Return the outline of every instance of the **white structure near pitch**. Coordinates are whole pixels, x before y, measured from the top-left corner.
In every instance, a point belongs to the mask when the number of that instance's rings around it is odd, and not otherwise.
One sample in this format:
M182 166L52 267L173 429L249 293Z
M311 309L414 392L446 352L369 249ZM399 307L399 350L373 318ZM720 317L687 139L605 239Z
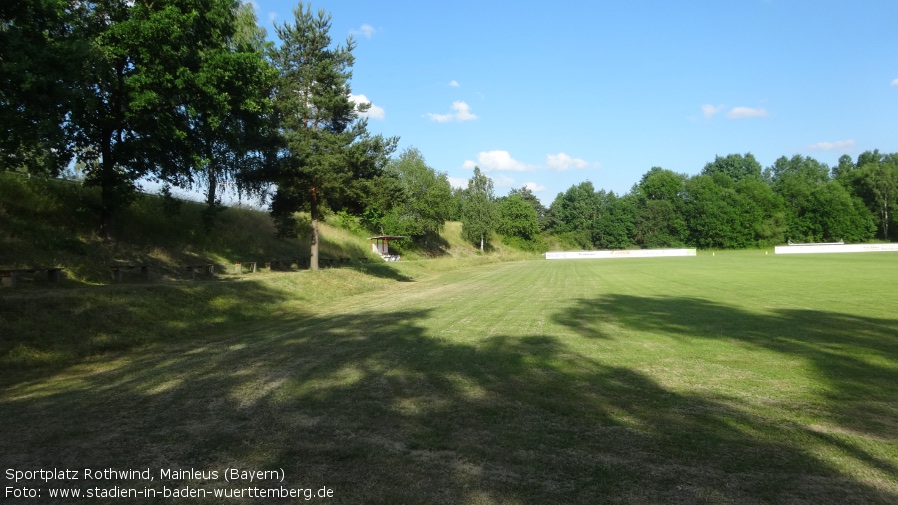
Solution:
M898 252L898 244L792 244L794 245L778 246L775 247L775 254L797 254L820 253L846 253L869 252Z
M544 254L547 260L562 259L605 259L628 258L669 257L696 256L696 249L649 249L625 250L574 251L548 252Z

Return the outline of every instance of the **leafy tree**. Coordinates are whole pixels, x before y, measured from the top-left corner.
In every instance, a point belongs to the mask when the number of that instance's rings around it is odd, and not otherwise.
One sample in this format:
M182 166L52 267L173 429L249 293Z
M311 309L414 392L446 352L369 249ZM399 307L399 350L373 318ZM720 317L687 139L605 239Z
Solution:
M573 186L563 193L559 193L547 212L550 229L563 240L583 249L592 249L594 245L593 234L596 220L600 214L600 202L593 185L589 180Z
M310 6L300 4L294 11L294 21L275 27L282 46L273 51L272 58L278 74L274 103L283 143L278 165L271 175L278 188L270 207L281 234L296 233L295 211L309 210L311 218L311 269L317 269L319 256L319 224L324 207L360 211L371 180L382 174L389 155L395 149L396 139L368 135L366 119L359 119L359 113L369 109L370 103L357 106L349 99L351 71L355 43L350 35L344 45L333 46L330 34L331 16L323 9L313 14Z
M687 180L685 194L685 211L689 233L688 242L702 248L742 248L781 243L785 226L781 201L767 184L758 177L747 177L734 184L729 175L717 172L712 175L698 175Z
M77 75L78 93L67 122L72 131L78 156L84 167L86 183L101 188L101 234L111 236L114 215L136 197L137 181L146 175L184 172L194 160L188 139L189 125L187 120L191 91L191 82L203 53L218 44L218 34L230 30L236 3L232 0L158 0L154 2L124 2L116 0L100 0L93 2L74 2L78 16L72 27L73 33L88 44L81 72Z
M711 175L699 175L689 179L686 184L686 199L685 212L687 217L690 242L701 248L736 248L747 246L747 238L743 230L742 216L740 212L738 197L734 188L719 185ZM728 175L723 174L727 181L731 182Z
M548 210L526 185L518 189L513 189L510 191L508 196L519 195L532 206L537 216L537 219L542 230L547 229L548 225L547 214Z
M850 180L855 169L857 168L849 155L842 155L838 160L837 166L832 168L832 177L837 180L845 182Z
M775 192L783 198L787 225L787 238L802 242L814 242L844 239L852 241L868 240L872 235L871 225L872 219L868 210L854 200L842 184L829 178L829 167L812 158L795 155L791 158L781 157L771 166L765 172Z
M523 195L519 194L511 194L507 197L500 200L498 206L499 222L497 227L497 231L502 234L509 237L516 237L528 242L537 239L540 232L540 228L537 214L531 203L524 199Z
M869 240L874 236L876 225L873 216L859 198L854 198L846 188L837 182L830 182L821 186L811 194L809 205L812 210L804 221L813 233L807 233L815 241L827 241L843 239L850 242L861 242Z
M597 196L599 200L600 214L594 225L593 232L593 244L600 249L625 249L631 247L634 243L635 226L634 221L635 211L634 198L629 195L621 197L616 196L614 192L598 191Z
M383 196L390 199L391 207L376 224L382 230L389 229L390 233L406 235L427 240L439 235L452 210L452 190L447 174L437 172L426 164L422 154L417 149L409 148L387 164L385 176L396 181L392 194ZM381 181L381 185L386 186L386 181Z
M30 172L57 175L72 157L73 151L70 138L64 127L74 99L75 79L78 69L77 63L85 58L86 42L78 38L71 29L74 6L68 0L26 0L3 2L0 6L0 123L3 129L0 135L0 170L25 170Z
M635 186L633 192L636 199L635 236L636 242L643 247L649 248L660 247L677 247L683 245L686 235L686 221L683 213L682 196L686 176L658 167L654 167L643 176L639 184Z
M773 165L765 170L765 176L772 186L775 192L783 198L788 228L787 233L787 238L801 242L809 242L821 240L822 231L814 220L815 208L812 204L812 194L820 187L829 181L829 168L825 165L812 158L796 155L791 158L781 157L776 160Z
M464 190L461 209L462 230L464 238L474 244L479 242L480 250L484 251L485 245L498 224L498 213L496 207L492 180L481 172L479 167L475 167L473 176L468 183L468 187Z
M745 241L746 247L751 245L760 247L780 244L785 242L784 234L787 228L783 199L774 193L772 187L759 178L744 178L735 185L735 189L738 196L739 208L743 224L742 231L749 240Z
M723 174L727 176L735 183L747 178L760 178L762 175L762 168L760 164L751 153L746 153L745 155L731 154L724 157L716 156L714 161L706 164L701 173L703 175Z
M207 208L204 214L206 228L211 228L213 219L220 208L220 184L232 184L242 193L251 189L249 174L263 170L273 140L270 96L275 73L265 58L264 30L258 27L253 7L248 4L234 5L232 13L221 12L228 20L223 21L221 30L214 32L215 39L208 41L208 47L198 54L195 71L185 78L189 98L184 108L188 127L187 134L191 147L193 162L187 175L197 185L205 187Z
M898 155L883 156L880 161L869 161L859 167L855 175L855 185L871 211L876 215L882 239L890 240L890 223L895 220L894 209L898 204Z

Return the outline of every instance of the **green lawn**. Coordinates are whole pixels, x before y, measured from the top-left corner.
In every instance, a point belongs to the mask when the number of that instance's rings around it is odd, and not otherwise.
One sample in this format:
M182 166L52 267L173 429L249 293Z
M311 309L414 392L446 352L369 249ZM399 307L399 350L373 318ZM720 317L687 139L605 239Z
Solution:
M0 467L27 470L41 468L151 468L156 481L76 482L69 486L236 488L257 485L224 482L224 469L284 470L284 483L264 481L261 487L332 488L330 503L808 503L897 503L898 491L898 254L775 256L753 251L668 259L530 261L444 269L450 260L400 262L374 276L342 271L272 274L232 282L65 290L0 293L0 329L29 345L7 344L7 366L0 376ZM82 341L115 326L145 337L107 348L65 342L67 335L48 336L16 314L30 303L62 317L55 331L74 321L71 339ZM159 469L218 470L217 481L160 480ZM128 313L127 319L86 328L85 303L106 319L117 310L96 308L102 301ZM27 366L9 355L64 354L53 366ZM189 311L154 312L139 301L161 303L182 296ZM218 503L210 497L183 503Z

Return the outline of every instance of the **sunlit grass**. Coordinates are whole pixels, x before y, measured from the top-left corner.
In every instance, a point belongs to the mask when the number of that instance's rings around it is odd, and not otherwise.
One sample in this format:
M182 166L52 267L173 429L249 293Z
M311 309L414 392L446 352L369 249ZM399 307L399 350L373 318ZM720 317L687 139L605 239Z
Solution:
M898 286L894 254L781 257L754 251L665 259L524 261L452 267L450 260L412 261L360 269L258 275L247 281L123 289L40 303L44 314L60 314L74 326L51 326L76 338L37 339L29 349L70 352L57 366L4 367L0 392L0 426L17 437L0 439L0 466L121 467L222 469L229 466L285 469L287 487L328 486L335 489L335 503L894 503L898 498L898 322L894 309ZM230 484L180 481L168 484L219 487ZM140 342L123 347L121 327ZM28 328L16 315L5 328ZM32 352L15 346L8 355L20 355Z

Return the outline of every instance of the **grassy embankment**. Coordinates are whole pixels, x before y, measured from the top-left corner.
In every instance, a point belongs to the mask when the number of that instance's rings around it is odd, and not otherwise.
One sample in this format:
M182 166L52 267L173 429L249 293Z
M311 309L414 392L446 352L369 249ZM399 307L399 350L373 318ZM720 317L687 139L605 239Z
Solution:
M182 201L176 213L166 213L164 199L154 195L143 195L116 219L116 239L106 242L96 235L98 201L96 191L76 183L0 173L0 267L21 268L48 266L64 266L64 278L60 286L49 285L39 277L23 279L15 290L0 286L0 334L11 337L0 339L0 365L21 370L42 367L62 366L111 351L121 351L138 345L201 338L238 324L253 324L269 316L338 303L342 297L379 289L395 281L472 264L533 256L502 247L496 254L482 256L460 238L460 224L448 222L439 253L441 261L429 261L425 269L419 260L428 256L425 252L412 250L405 258L413 260L403 275L371 253L363 230L349 231L322 223L321 257L353 259L352 264L315 273L307 271L272 271L262 268L264 261L309 256L308 238L277 240L268 214L245 208L228 208L219 214L214 229L206 231L202 225L203 204ZM124 284L112 285L112 264L150 265L150 282L142 282L135 271L124 274ZM188 281L184 266L212 262L219 273L213 283L201 276L199 282ZM234 275L234 262L258 261L258 273ZM369 257L368 264L357 261L361 257Z
M898 295L898 272L893 254L778 256L753 251L687 258L508 262L477 266L477 259L401 261L376 274L348 269L239 278L228 282L96 287L119 310L166 289L168 304L195 303L192 310L167 314L137 307L126 322L84 316L99 300L75 310L77 289L4 291L0 303L0 324L16 338L23 327L69 335L57 345L71 347L109 331L134 323L166 329L142 342L57 359L52 367L26 360L0 373L0 425L9 436L0 437L0 465L4 468L151 468L157 481L91 482L90 486L229 488L250 486L216 479L160 481L159 468L284 470L284 483L264 482L263 487L330 487L336 503L890 503L898 500L898 324L893 307ZM56 296L68 299L40 316L70 321L45 330L16 316L28 302ZM95 319L92 328L72 327ZM218 503L212 498L185 503Z

